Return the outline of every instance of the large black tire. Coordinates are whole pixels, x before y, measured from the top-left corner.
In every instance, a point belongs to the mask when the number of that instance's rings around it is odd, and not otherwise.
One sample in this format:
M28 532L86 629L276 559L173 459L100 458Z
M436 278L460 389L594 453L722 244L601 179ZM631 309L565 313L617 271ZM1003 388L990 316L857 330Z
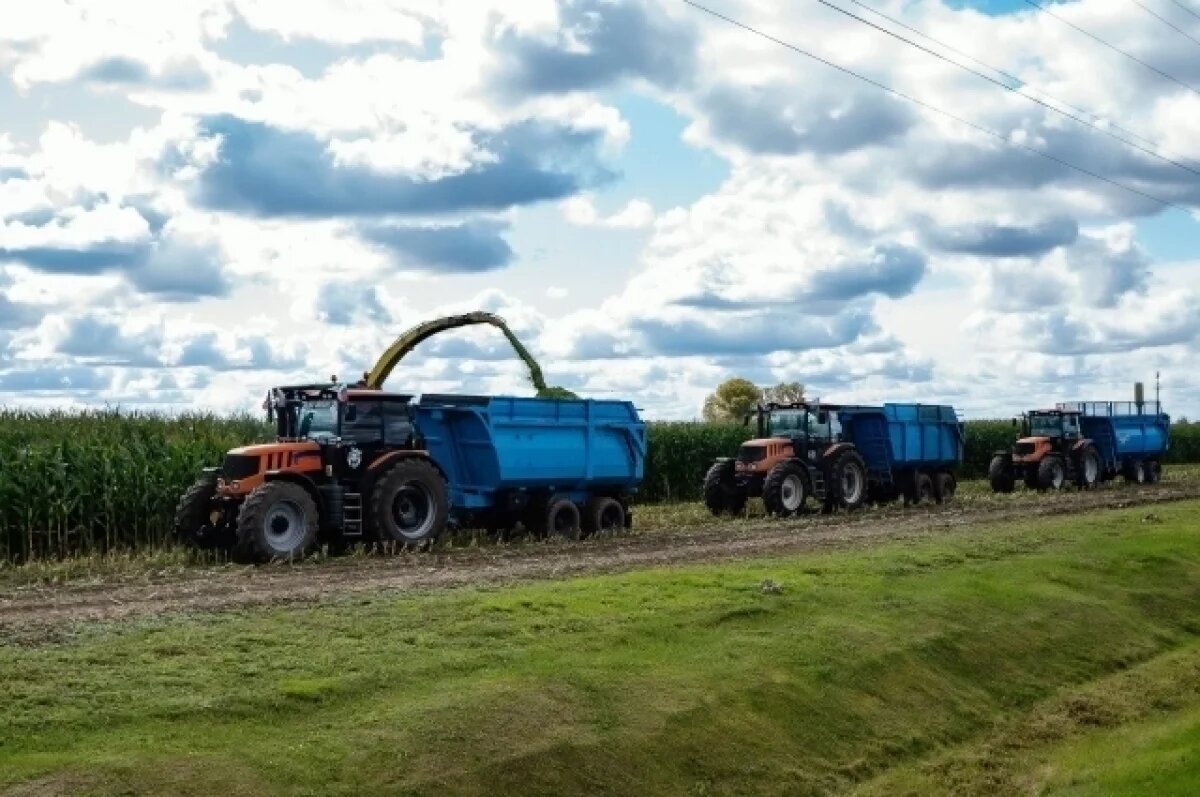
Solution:
M276 481L266 483L253 490L245 500L239 512L237 527L237 541L233 551L234 560L245 563L259 563L275 561L295 561L303 558L315 545L319 526L319 511L316 502L304 487L290 482Z
M405 544L422 544L436 540L445 530L449 513L448 499L445 481L435 467L425 459L413 458L399 460L377 481L371 495L371 518L374 530L382 540Z
M1092 489L1099 484L1102 474L1102 464L1098 449L1092 444L1087 444L1074 453L1074 472L1076 486L1082 490Z
M933 477L933 481L932 485L934 498L938 504L951 501L956 493L957 485L956 477L951 473L947 471L937 472Z
M714 515L729 514L740 514L744 509L747 499L745 492L739 489L734 481L732 461L714 463L707 472L703 484L703 495L706 506Z
M1066 465L1059 455L1048 455L1039 463L1037 471L1037 485L1039 490L1060 490L1066 482Z
M918 472L915 476L915 503L933 504L936 500L934 482L930 474L923 472Z
M768 472L763 485L763 499L767 513L781 517L788 517L804 510L809 493L807 472L801 464L793 460L786 460L777 464Z
M1145 463L1140 460L1134 460L1125 464L1122 472L1124 478L1127 483L1136 484L1141 484L1146 482L1146 468Z
M574 502L565 498L558 498L551 501L546 508L544 526L549 534L568 540L579 540L582 535L580 511Z
M861 508L865 504L868 488L868 473L865 461L857 451L848 448L837 454L830 468L830 477L827 489L830 494L834 506L849 510Z
M229 547L233 544L232 535L218 526L219 521L214 519L212 503L216 493L217 482L216 473L205 473L198 478L181 496L176 508L174 518L174 529L176 537L187 546L201 550L212 550Z
M583 531L585 537L598 536L611 536L625 532L626 514L624 506L616 499L608 497L595 497L588 502L583 519Z
M1144 465L1144 479L1147 484L1156 484L1161 482L1162 474L1162 468L1160 463L1155 460L1147 460Z
M997 493L1010 493L1014 491L1015 481L1011 466L1011 458L1006 454L998 454L992 457L988 470L988 477L991 488Z

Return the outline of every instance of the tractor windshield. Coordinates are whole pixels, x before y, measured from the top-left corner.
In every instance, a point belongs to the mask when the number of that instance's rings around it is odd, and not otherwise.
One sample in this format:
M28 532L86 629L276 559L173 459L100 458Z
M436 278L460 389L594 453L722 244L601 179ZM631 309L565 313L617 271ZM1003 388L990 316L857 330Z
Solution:
M806 422L807 410L775 410L770 413L769 420L769 433L774 436L779 435L802 434L806 429Z
M315 438L330 436L336 436L338 432L338 403L332 399L304 400L297 409L297 428L299 437Z
M1061 437L1063 433L1063 415L1056 413L1031 413L1029 417L1030 436L1039 437Z

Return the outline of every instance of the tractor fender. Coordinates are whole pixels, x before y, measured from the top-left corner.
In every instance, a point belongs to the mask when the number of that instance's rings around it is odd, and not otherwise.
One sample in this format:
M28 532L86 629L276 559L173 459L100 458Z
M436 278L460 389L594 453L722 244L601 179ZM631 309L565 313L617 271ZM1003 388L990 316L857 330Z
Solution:
M373 489L375 483L393 465L403 459L422 459L430 463L447 483L450 481L446 472L425 450L396 450L382 454L375 459L364 469L360 481L360 492L365 496L369 495Z
M830 446L822 453L822 459L826 461L831 460L844 451L849 450L855 450L856 446L852 443L846 442L840 442Z
M1082 450L1085 446L1094 444L1093 440L1089 438L1085 438L1076 442L1071 448L1071 452L1076 452Z
M287 482L299 485L306 490L317 504L319 511L323 517L325 509L322 498L315 482L303 473L290 470L273 470L265 472L264 483L277 482Z

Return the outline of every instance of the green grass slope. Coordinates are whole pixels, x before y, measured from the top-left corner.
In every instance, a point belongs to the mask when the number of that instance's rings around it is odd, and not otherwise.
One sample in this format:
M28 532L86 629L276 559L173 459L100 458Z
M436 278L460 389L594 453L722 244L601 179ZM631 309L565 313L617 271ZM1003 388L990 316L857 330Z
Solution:
M1161 795L1189 782L1191 764L1174 754L1194 744L1200 665L1200 504L1188 504L979 528L942 542L746 563L657 570L488 590L361 597L310 607L85 627L66 639L0 647L0 782L18 794L642 794L1005 793L1053 786L1069 793L1104 793L1108 783L1137 782L1142 771L1120 767L1104 749L1139 748Z

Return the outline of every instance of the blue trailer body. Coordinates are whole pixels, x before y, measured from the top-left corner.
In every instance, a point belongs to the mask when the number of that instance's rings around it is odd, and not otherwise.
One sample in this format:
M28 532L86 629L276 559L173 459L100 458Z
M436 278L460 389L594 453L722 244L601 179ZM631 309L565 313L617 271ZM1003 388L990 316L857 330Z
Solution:
M422 397L415 406L415 421L431 458L446 475L451 511L468 512L493 508L506 497L521 493L542 493L563 496L581 504L594 495L627 495L635 492L643 477L646 448L646 428L631 402L598 400L554 400L531 398L433 395Z
M1111 473L1121 472L1134 463L1148 461L1161 462L1169 446L1170 417L1162 411L1158 402L1072 402L1059 404L1057 409L1080 413L1080 430L1095 443L1106 469Z
M955 471L962 464L964 453L964 432L955 410L952 406L903 403L888 403L880 407L843 408L840 413L844 439L855 444L862 455L872 476L886 483L894 480L900 475L921 471Z

